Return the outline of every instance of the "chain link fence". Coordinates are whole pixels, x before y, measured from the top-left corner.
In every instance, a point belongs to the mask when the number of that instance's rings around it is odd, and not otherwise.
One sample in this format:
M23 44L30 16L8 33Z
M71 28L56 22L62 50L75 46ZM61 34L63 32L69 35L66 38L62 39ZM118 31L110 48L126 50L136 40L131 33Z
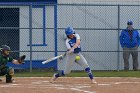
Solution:
M11 47L12 51L11 56L16 59L20 56L24 54L27 56L24 65L15 65L8 63L9 66L13 66L16 70L29 71L31 72L35 70L41 70L41 71L53 69L58 70L64 69L65 65L65 62L57 62L58 60L49 63L44 65L41 63L42 61L64 53L66 51L65 42L66 37L64 33L64 29L68 26L72 26L76 32L81 36L82 48L82 52L92 70L123 70L122 48L119 43L119 37L121 30L126 28L127 24L126 23L130 18L134 23L134 28L139 30L140 18L139 20L140 12L139 14L140 5L105 5L83 4L34 4L30 3L26 4L0 4L0 46L5 44ZM72 70L84 70L75 63L74 63ZM132 60L130 57L130 69L132 69Z

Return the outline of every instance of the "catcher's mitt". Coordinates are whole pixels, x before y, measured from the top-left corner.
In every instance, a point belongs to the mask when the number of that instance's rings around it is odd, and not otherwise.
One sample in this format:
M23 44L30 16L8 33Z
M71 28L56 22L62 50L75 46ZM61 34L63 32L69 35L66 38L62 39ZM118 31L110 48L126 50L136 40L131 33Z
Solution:
M24 64L25 63L24 60L26 57L26 55L23 55L18 58L18 62L21 64Z

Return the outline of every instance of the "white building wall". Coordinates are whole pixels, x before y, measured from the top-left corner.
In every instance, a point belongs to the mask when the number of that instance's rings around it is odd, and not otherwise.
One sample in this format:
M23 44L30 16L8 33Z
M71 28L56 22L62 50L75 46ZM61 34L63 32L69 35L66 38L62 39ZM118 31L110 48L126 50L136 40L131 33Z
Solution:
M140 4L140 0L58 0L59 5L60 4L65 3L73 4L71 3L82 4Z
M117 14L118 9L117 6L111 6L113 7L107 6L108 7L100 6L66 6L58 5L58 12L57 16L58 22L58 28L64 28L68 26L71 26L75 28L117 28L118 26L118 12ZM103 31L97 30L90 30L86 31L82 30L77 30L76 33L77 31L80 35L82 40L82 50L85 51L113 51L118 49L118 31L112 30L107 31L101 30ZM88 62L92 69L97 70L112 70L117 69L117 53L101 53L103 52L97 53L98 52L94 53L83 53ZM121 17L120 28L124 28L126 27L126 23L128 19L132 19L133 20L135 25L134 26L135 28L139 28L139 24L140 20L139 21L138 15L140 15L138 7L132 7L134 8L128 7L122 7L121 10ZM99 1L87 0L58 0L58 4L65 3L69 3L100 4L139 4L139 2L138 1L132 2L127 1L129 2L124 1L120 2L117 0L115 1L111 0L107 2L103 2L106 0ZM54 30L46 30L46 40L47 46L33 46L33 51L54 51ZM27 29L21 29L20 32L20 50L23 51L28 51L30 50L29 41L29 30ZM24 6L20 7L20 28L29 28L29 7L25 7ZM33 15L32 24L33 28L42 28L43 26L42 11L44 10L40 9L35 9L34 7L33 11ZM52 6L47 6L46 9L46 27L49 28L54 28L54 7ZM33 60L44 60L48 58L54 57L54 53L50 53L42 52L44 53L33 52ZM58 50L61 51L67 49L65 48L64 39L64 30L58 30ZM42 34L43 30L41 29L39 30L33 30L33 43L38 43L42 42ZM76 64L75 64L72 69L81 70L82 68ZM62 64L58 64L59 69L64 69L64 64L66 63L60 63ZM121 64L120 62L121 70L123 67L123 61L121 57L120 59ZM31 59L29 57L30 53L26 53L27 57L27 59ZM129 14L129 11L131 11L131 14Z
M20 8L20 28L27 28L25 29L20 29L20 51L24 51L29 51L30 49L29 42L30 44L29 31L29 7L25 6L25 7L23 6L21 7ZM32 27L35 28L42 28L40 29L33 29L32 32L32 44L43 44L43 8L33 8L32 11ZM47 46L32 46L32 50L35 51L54 51L54 30L46 30L46 42ZM45 7L46 13L46 27L51 28L55 27L54 26L54 10L53 6L47 6ZM32 59L35 60L44 60L46 59L54 56L54 53L38 52L34 52L32 53L33 55ZM26 54L27 55L26 61L27 60L31 59L30 58L30 53L28 52ZM26 53L24 53L24 52L22 52L21 55Z
M58 3L61 4L93 4L93 6L68 6L58 5L58 27L63 28L68 27L66 26L71 26L75 28L118 28L118 7L116 6L94 6L94 4L102 5L103 4L108 5L106 4L110 4L119 5L117 4L124 5L130 5L138 5L140 1L135 1L127 0L121 1L123 0L58 0ZM81 35L82 41L82 49L83 51L118 51L118 39L119 41L118 35L118 31L116 30L101 30L103 31L97 30L89 30L87 31L79 30L75 32L77 32ZM101 52L97 53L83 53L88 62L92 69L99 70L109 70L117 69L117 65L119 64L120 67L118 68L123 69L123 64L122 53L120 53L120 63L118 63L118 56L117 52L116 53L106 52ZM139 28L140 20L138 15L140 14L139 12L139 8L134 6L126 7L124 6L123 8L121 5L120 11L121 15L120 16L120 28L122 28L123 29L127 27L126 23L130 18L134 23L134 28ZM74 69L82 69L77 65L75 64L73 68ZM130 68L132 68L132 64L130 62ZM60 68L64 68L62 64L62 67L60 64ZM122 50L121 46L119 49ZM63 45L62 43L59 45ZM130 61L132 61L131 58ZM59 48L60 49L63 47Z
M62 5L58 6L58 27L60 28L64 28L68 26L72 26L74 28L117 28L117 15L118 17L117 11L117 7L112 7L94 6L60 6ZM118 32L116 31L108 30L110 31L88 30L87 31L81 30L75 31L80 34L81 38L82 46L82 50L85 51L110 51L117 50L117 45L118 37L117 39ZM106 65L109 64L111 64L107 61L113 61L114 68L116 65L117 67L117 54L107 53L109 55L104 55L104 53L100 53L95 55L94 53L85 53L85 57L90 65L95 67L94 68L95 69L114 69L113 66L109 68L106 67L108 66L104 66L107 68L104 68L100 65L106 63ZM64 45L64 42L62 45L61 41L61 39L57 39L60 40L57 42L61 43L59 47L58 46L58 50L64 48L60 46ZM73 68L74 69L79 69L79 66L75 64ZM64 66L62 65L60 68L61 68ZM64 33L64 29L62 32ZM109 45L110 43L111 45L111 46ZM116 59L116 61L113 60ZM86 13L85 11L86 9ZM93 69L93 67L91 68ZM109 57L111 58L108 58Z

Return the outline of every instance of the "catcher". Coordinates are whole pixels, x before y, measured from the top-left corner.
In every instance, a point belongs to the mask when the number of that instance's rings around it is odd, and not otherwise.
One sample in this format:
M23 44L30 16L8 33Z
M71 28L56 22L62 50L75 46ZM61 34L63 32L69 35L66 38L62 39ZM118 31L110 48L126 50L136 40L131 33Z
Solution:
M22 56L17 59L13 59L13 58L9 56L10 52L10 50L11 50L9 46L5 45L2 45L0 48L1 53L0 58L0 76L4 76L5 74L6 78L6 83L12 83L13 81L12 77L14 74L14 68L10 67L7 66L7 62L12 62L14 64L23 64L24 63L24 59L27 57L24 55ZM2 81L1 79L0 81Z

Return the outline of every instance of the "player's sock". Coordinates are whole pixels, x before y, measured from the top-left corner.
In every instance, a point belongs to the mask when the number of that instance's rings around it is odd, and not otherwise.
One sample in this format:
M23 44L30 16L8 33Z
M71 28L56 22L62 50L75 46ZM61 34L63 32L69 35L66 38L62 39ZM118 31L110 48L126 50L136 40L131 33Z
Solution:
M88 74L89 78L92 80L94 76L93 75L89 67L88 66L85 70Z
M56 79L57 78L63 76L65 76L64 71L65 70L59 70L58 73L55 74Z

